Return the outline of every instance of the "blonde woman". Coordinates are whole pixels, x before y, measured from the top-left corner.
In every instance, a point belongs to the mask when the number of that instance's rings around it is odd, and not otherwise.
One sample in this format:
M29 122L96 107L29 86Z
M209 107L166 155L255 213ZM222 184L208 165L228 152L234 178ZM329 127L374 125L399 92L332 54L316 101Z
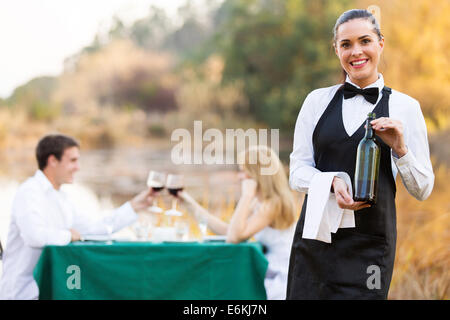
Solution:
M286 299L287 278L289 259L296 219L294 197L289 187L287 177L279 158L272 149L264 146L253 146L240 155L243 160L238 174L242 184L242 193L235 210L229 223L223 221L210 213L202 207L186 192L180 192L179 197L192 207L197 219L205 219L209 227L214 233L227 236L227 242L238 243L249 239L253 237L262 244L266 249L265 255L269 263L265 278L265 287L268 300ZM272 174L264 174L268 172Z

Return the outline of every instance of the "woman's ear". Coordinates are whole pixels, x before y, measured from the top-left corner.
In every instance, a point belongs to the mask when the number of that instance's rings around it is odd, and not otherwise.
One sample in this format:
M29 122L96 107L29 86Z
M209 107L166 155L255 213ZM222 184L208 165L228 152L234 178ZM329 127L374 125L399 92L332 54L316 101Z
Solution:
M385 40L383 36L382 35L380 41L379 39L379 44L381 49L381 53L383 51L384 47L384 42Z

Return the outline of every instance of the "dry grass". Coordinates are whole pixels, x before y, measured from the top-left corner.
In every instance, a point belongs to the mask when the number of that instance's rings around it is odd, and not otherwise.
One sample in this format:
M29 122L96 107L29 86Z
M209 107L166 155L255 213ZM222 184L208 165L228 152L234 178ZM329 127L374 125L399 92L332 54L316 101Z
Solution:
M435 184L433 192L427 200L422 202L416 200L409 195L401 183L397 183L398 188L397 201L397 228L398 232L396 260L389 298L394 299L448 299L450 278L449 268L450 264L449 246L450 242L450 203L449 199L450 189L448 182L450 178L450 169L443 167L435 169Z

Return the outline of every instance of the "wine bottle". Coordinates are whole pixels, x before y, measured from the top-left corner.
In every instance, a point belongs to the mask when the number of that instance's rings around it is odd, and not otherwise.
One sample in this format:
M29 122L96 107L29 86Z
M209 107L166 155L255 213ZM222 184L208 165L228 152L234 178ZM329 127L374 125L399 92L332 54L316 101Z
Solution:
M363 201L372 204L376 204L380 156L380 148L378 143L375 138L375 135L370 122L376 118L376 114L371 112L366 119L366 132L364 137L360 142L357 149L356 165L354 179L354 195L353 199L356 201Z

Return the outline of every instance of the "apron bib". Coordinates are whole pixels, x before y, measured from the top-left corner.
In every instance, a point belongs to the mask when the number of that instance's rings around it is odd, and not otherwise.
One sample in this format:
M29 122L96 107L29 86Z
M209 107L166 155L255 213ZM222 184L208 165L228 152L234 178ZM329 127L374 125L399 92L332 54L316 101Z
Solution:
M355 211L355 228L341 228L332 235L332 243L328 244L320 241L302 238L308 196L306 195L295 233L290 258L287 293L287 299L387 299L393 269L395 254L396 236L395 181L393 177L391 163L391 148L378 138L381 151L377 203L369 208ZM364 122L350 137L345 130L342 115L343 92L341 87L330 102L315 128L313 138L314 157L317 169L323 172L340 171L348 173L353 183L358 144L365 134ZM385 86L382 91L382 98L373 110L377 117L389 117L389 96L392 90Z

